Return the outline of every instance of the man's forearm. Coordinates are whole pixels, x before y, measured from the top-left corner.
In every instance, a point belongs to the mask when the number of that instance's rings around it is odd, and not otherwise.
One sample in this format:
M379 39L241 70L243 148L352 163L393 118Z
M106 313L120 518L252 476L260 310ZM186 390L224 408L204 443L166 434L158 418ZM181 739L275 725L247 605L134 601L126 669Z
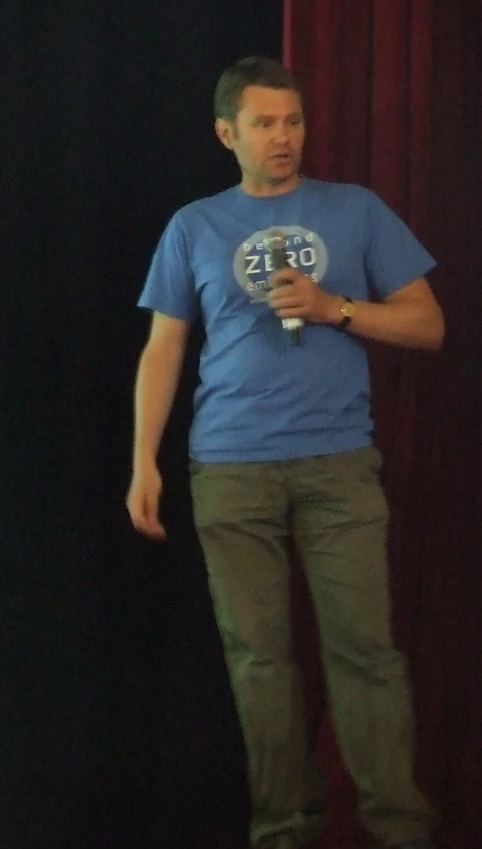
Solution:
M349 332L361 337L399 346L435 350L440 348L444 335L444 320L442 312L425 278L420 276L385 298L383 304L355 300L355 313L349 325L345 325ZM340 325L344 316L341 308L346 302L346 298L326 292L298 269L290 268L277 271L271 276L273 285L268 295L269 304L280 318L300 317L315 323L327 324L336 327ZM293 285L278 285L287 280Z
M355 301L356 313L349 326L349 332L362 337L398 346L438 350L442 342L444 333L444 323L442 313L437 304L422 305L416 300L405 299L399 302L380 304L362 301ZM335 325L340 322L343 298L334 298L328 323Z
M183 350L165 352L153 351L147 346L142 353L139 364L135 388L135 428L133 458L134 469L146 463L155 462L164 430L170 414L179 379L183 358Z

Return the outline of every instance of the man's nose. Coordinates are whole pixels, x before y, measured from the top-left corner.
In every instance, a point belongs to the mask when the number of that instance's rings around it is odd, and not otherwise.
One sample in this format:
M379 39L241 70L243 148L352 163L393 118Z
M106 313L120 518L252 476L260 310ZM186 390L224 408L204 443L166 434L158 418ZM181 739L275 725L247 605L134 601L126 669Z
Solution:
M275 133L275 138L278 143L288 143L289 139L288 127L284 123L276 124Z

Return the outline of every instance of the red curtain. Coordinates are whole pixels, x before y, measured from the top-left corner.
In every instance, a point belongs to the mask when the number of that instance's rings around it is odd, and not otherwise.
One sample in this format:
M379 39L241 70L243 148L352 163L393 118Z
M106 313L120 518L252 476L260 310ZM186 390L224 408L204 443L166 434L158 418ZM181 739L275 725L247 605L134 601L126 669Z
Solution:
M285 0L285 62L295 71L305 91L308 132L304 167L307 174L322 179L361 183L374 189L403 217L441 264L430 280L447 316L447 340L438 356L371 347L377 439L386 456L385 484L392 511L390 550L396 639L409 656L419 732L418 772L422 784L438 808L441 818L439 846L472 849L482 846L482 631L479 621L482 598L482 248L482 66L479 57L482 32L482 2L472 0ZM353 813L354 792L336 748L328 714L322 710L322 678L315 663L315 623L305 615L306 595L298 581L294 606L309 682L310 717L318 726L319 753L329 780L328 846L353 845L362 834Z

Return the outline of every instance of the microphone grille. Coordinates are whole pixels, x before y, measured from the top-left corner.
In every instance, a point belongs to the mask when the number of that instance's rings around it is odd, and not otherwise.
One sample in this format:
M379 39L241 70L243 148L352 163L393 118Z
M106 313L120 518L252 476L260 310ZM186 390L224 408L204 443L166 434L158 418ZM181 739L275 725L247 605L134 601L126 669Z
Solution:
M274 229L269 230L263 241L266 249L270 251L275 250L284 250L285 244L285 236L283 232L279 229L272 228Z
M274 270L279 270L288 266L288 261L285 249L285 234L279 229L272 228L263 240L265 249L269 252Z

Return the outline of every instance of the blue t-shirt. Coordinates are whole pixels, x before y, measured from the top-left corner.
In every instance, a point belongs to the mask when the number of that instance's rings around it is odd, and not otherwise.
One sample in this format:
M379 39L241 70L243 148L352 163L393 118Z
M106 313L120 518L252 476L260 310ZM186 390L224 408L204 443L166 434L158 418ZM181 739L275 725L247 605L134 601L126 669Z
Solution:
M138 305L194 323L200 317L207 333L200 359L200 381L194 397L194 414L190 437L190 455L204 462L268 461L323 455L367 446L372 438L369 372L364 340L326 325L309 323L303 328L301 345L291 346L280 320L266 302L271 266L263 240L273 228L284 231L288 260L331 293L368 301L372 288L382 299L429 271L436 263L401 220L370 190L352 185L328 183L305 178L295 190L278 196L253 198L238 186L188 205L171 217L158 246Z

